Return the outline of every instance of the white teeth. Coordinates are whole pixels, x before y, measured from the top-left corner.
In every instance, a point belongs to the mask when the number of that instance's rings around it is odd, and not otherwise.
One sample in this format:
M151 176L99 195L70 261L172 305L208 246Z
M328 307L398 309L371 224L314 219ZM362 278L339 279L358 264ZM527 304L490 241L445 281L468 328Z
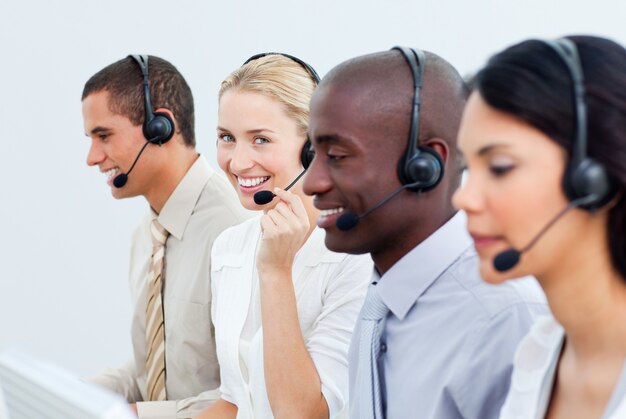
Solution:
M339 213L344 211L344 207L338 207L338 208L322 210L320 212L320 216L322 217L326 217L334 214Z
M256 186L264 182L270 178L268 177L247 178L237 177L238 184L241 186L248 187Z
M115 167L117 168L113 168L105 172L107 179L109 179L115 175L119 170L119 168Z

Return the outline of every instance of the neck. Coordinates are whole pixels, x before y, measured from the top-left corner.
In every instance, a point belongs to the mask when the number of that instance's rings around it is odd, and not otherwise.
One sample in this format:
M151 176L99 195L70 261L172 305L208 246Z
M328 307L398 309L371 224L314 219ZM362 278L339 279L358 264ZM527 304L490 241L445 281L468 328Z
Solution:
M173 146L167 156L165 156L166 161L161 165L162 169L158 173L158 180L153 188L144 195L149 204L156 213L160 213L163 207L169 198L195 161L199 156L195 149L177 144L172 144ZM174 137L170 142L177 141Z
M555 258L559 260L556 269L537 278L544 290L554 316L565 329L568 345L578 356L586 358L604 355L626 356L626 319L626 282L612 266L606 233L594 236L590 234L577 247L571 246L563 257Z
M451 206L445 209L440 208L439 211L423 211L427 215L422 218L414 219L410 222L403 223L385 239L381 240L378 244L377 248L370 252L376 269L381 276L383 275L404 256L434 233L453 217L456 212ZM440 214L436 217L431 214Z

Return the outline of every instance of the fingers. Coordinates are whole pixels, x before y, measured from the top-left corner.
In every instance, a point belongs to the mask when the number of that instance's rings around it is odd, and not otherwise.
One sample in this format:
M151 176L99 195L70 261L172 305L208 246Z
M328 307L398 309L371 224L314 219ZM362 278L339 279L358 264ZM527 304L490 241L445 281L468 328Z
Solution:
M279 188L274 188L274 193L281 201L281 203L286 203L296 216L300 219L308 219L306 211L300 197L288 191L285 191Z
M279 189L275 190L282 195L278 195L280 200L273 209L267 211L265 215L261 217L261 225L265 237L276 235L300 235L307 232L309 228L309 223L308 216L300 198L297 196Z

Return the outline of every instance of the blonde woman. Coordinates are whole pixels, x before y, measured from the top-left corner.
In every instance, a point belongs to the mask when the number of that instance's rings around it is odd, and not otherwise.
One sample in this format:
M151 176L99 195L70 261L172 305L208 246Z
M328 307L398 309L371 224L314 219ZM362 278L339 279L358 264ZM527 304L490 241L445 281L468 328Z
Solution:
M223 417L254 418L281 417L333 418L346 416L348 388L347 352L354 324L362 303L372 267L369 257L333 253L325 248L323 231L314 225L320 213L313 205L313 198L303 194L300 181L287 191L283 189L301 174L307 167L309 99L319 79L313 69L297 58L280 54L262 54L252 58L223 81L219 94L218 133L218 161L246 209L264 211L259 217L227 230L217 239L212 252L212 316L215 327L218 359L220 364L222 398L202 414L202 418ZM253 196L260 191L272 191L276 196L268 204L257 204Z

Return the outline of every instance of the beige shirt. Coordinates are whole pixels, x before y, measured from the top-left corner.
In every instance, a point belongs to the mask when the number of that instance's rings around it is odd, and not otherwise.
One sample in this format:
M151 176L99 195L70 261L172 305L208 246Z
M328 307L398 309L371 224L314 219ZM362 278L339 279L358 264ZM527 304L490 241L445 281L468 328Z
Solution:
M164 291L166 380L167 402L144 402L137 405L140 418L188 418L199 413L219 397L219 368L215 350L214 333L210 316L211 291L210 278L210 254L214 239L226 228L244 221L251 214L242 208L232 187L212 169L201 155L192 166L167 201L158 217L158 222L171 233L166 244ZM134 310L131 332L135 358L123 367L105 370L92 381L125 396L129 402L140 402L146 398L146 380L145 361L147 348L145 334L146 291L152 247L149 227L152 215L148 212L133 235L130 263L130 288Z

